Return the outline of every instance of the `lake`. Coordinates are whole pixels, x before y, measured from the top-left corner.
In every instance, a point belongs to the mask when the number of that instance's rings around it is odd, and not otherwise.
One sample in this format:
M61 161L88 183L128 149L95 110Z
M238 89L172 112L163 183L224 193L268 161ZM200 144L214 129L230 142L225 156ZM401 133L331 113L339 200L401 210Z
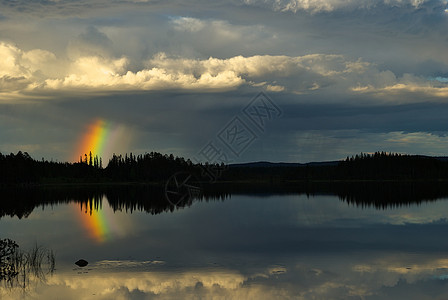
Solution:
M0 225L0 237L14 240L24 252L37 245L43 249L51 249L55 256L55 269L52 274L47 272L44 258L41 276L28 275L25 285L19 274L12 282L0 282L0 299L356 299L446 299L448 295L448 242L445 235L448 230L448 201L443 192L426 196L418 190L406 188L407 193L387 190L376 195L371 192L365 193L366 198L339 192L326 191L307 193L291 189L252 189L247 192L241 189L192 200L188 205L174 207L159 193L149 188L121 188L104 191L100 188L54 189L3 192ZM386 204L380 199L400 196L407 198L418 195L418 199L402 200ZM79 267L73 263L84 258L89 264L85 267ZM431 194L437 188L429 188Z

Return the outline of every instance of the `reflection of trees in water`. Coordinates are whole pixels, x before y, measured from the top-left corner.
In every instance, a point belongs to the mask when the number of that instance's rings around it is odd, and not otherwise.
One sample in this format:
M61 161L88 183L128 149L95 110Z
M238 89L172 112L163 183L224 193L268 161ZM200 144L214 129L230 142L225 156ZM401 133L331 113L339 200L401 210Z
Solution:
M52 206L56 204L79 203L81 209L87 213L102 208L104 196L108 203L114 211L124 211L128 212L141 211L151 214L158 214L188 207L198 201L223 201L233 194L240 194L261 197L271 195L336 195L341 200L353 205L362 207L367 206L373 206L377 208L387 208L437 200L448 196L448 185L444 182L396 182L388 181L380 182L376 181L352 182L311 182L303 181L285 184L215 184L203 187L201 195L175 206L167 201L164 188L153 185L135 185L95 186L29 188L25 189L1 189L0 212L0 218L4 216L16 216L20 219L28 217L36 207Z
M36 245L29 251L21 251L17 243L9 239L0 239L0 281L10 288L17 287L25 289L29 286L30 282L36 280L45 281L48 274L52 275L55 269L55 257L52 250L41 248Z
M423 202L436 201L448 197L448 187L446 182L365 182L352 184L339 187L336 193L341 200L353 205L361 207L374 207L379 209L383 209L420 204Z
M28 217L36 207L52 206L58 204L79 203L81 210L89 214L93 210L98 210L103 204L103 196L107 201L114 211L124 211L128 212L139 211L143 211L150 214L159 214L165 212L169 212L191 206L196 201L207 201L224 200L229 194L222 192L212 193L195 198L186 201L176 206L172 205L166 198L165 191L161 186L143 185L88 186L74 187L54 187L19 189L0 189L2 196L0 203L0 218L5 216L18 217L19 219Z
M303 181L299 182L272 185L266 184L262 185L258 184L238 184L218 185L212 187L211 191L204 190L204 194L213 198L223 194L228 198L232 194L239 194L250 195L260 197L272 195L299 195L304 194L308 196L321 195L332 195L337 196L340 200L359 207L368 207L372 206L379 209L384 209L419 204L423 202L434 201L448 197L448 182L444 181L362 181L344 182L329 181L311 182Z
M382 209L419 204L423 202L434 201L444 198L448 198L448 182L442 181L344 181L323 181L317 182L303 181L299 182L272 185L266 184L262 185L258 184L239 184L217 185L211 188L211 192L205 189L205 195L212 196L238 194L250 195L260 197L272 195L299 195L304 194L308 196L321 195L332 195L337 196L340 200L352 205L363 207L371 206Z

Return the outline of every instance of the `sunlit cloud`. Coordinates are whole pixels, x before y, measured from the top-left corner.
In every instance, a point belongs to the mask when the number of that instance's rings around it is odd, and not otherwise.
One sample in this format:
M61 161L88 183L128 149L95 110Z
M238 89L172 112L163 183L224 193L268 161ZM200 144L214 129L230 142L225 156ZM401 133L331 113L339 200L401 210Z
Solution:
M1 43L0 51L4 58L0 75L3 93L19 92L26 93L43 93L51 91L69 91L74 95L91 91L113 91L166 90L223 91L236 89L242 86L260 86L271 92L280 92L289 91L297 94L324 89L330 87L335 91L343 92L350 91L361 93L376 93L387 94L392 96L407 92L415 92L442 97L446 95L448 89L443 86L434 86L433 82L408 74L399 79L391 71L378 71L375 66L362 60L352 61L341 55L314 54L294 57L288 56L257 55L249 57L239 56L223 59L211 57L207 59L193 59L169 56L165 53L158 53L144 63L145 67L137 72L128 69L130 62L127 57L115 58L104 56L84 56L76 55L74 60L57 58L55 54L45 50L37 49L25 51L11 44Z
M103 271L99 274L85 274L85 276L75 276L68 274L63 274L51 277L48 281L47 292L51 292L53 288L63 287L66 291L67 295L74 295L69 298L70 299L76 295L83 295L88 297L94 294L101 299L117 298L124 291L127 297L136 292L161 297L180 297L184 299L194 298L195 293L200 293L207 298L217 295L224 297L233 297L239 295L245 298L249 295L257 295L262 297L258 299L269 299L263 294L267 291L267 287L244 288L243 284L250 279L237 271L227 270L223 270L194 270L175 273L161 271L153 272L142 272L132 273L124 271L122 272L111 272ZM266 276L272 276L270 270L266 270Z
M352 87L352 91L362 93L366 93L375 94L383 99L394 100L397 102L405 102L420 101L417 96L427 96L441 99L442 100L448 96L448 84L442 80L429 80L409 74L404 74L404 76L400 78L394 78L393 75L383 81L382 84L374 85L370 84L366 85L359 85L355 87ZM404 98L405 95L412 96L408 98Z
M394 285L398 281L400 277L405 278L410 283L415 283L420 280L437 279L443 277L448 269L448 261L444 258L433 258L429 257L426 259L417 260L410 259L406 256L399 259L392 260L390 256L382 259L377 259L369 264L359 264L352 266L352 270L361 274L370 273L385 274L387 277L395 279L390 283L386 285Z

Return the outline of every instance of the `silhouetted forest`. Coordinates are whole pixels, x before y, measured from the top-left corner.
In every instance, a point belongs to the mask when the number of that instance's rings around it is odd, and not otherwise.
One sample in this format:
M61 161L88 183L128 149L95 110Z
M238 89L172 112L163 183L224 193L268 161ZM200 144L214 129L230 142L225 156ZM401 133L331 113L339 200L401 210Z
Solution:
M246 164L226 166L222 164L195 164L191 160L155 152L138 155L129 154L121 155L113 155L104 169L101 157L94 156L90 153L81 157L78 163L56 162L45 160L35 160L26 152L15 154L4 155L0 153L0 185L29 185L47 183L97 183L140 182L165 183L169 177L178 172L188 172L203 182L284 182L291 181L342 180L346 181L361 180L448 180L448 163L445 159L432 157L404 155L381 152L377 152L373 154L361 154L339 161L324 163L294 164L266 164L252 165Z
M39 161L34 159L26 152L19 152L15 154L4 155L0 153L0 184L28 184L51 183L93 183L110 182L143 181L158 182L165 181L173 174L180 171L187 171L195 173L199 173L197 166L194 166L191 161L171 155L164 155L154 152L136 156L131 153L124 156L120 155L113 155L105 169L102 165L102 159L91 154L85 155L84 159L80 156L80 161L76 163L60 162L48 161L43 159Z

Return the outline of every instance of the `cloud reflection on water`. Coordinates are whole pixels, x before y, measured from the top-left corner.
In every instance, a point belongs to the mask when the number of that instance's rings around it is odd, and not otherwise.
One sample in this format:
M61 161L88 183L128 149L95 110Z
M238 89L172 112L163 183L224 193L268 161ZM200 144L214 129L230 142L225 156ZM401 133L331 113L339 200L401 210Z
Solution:
M422 294L431 288L431 299L440 299L447 296L447 281L442 278L447 273L448 262L445 258L397 254L382 257L356 257L361 261L348 263L349 257L342 255L340 261L326 257L319 259L310 257L294 264L293 260L287 266L273 265L249 272L221 267L208 267L184 269L180 268L171 268L158 263L154 270L147 270L152 263L143 262L139 265L145 270L137 270L139 262L98 262L87 272L77 272L77 270L62 270L46 281L39 283L37 288L27 293L27 299L56 299L62 297L66 299L353 299L375 299L379 296L383 299L393 299L398 295L400 299L427 299ZM1 287L0 292L1 299L14 299L21 293L20 289L16 290L8 290ZM421 291L415 295L415 287ZM126 271L126 263L130 267ZM115 268L116 263L121 267Z

